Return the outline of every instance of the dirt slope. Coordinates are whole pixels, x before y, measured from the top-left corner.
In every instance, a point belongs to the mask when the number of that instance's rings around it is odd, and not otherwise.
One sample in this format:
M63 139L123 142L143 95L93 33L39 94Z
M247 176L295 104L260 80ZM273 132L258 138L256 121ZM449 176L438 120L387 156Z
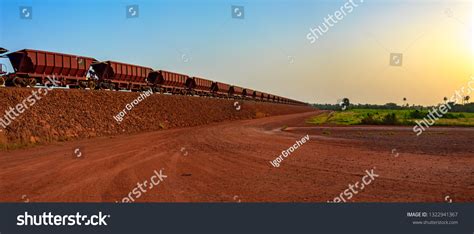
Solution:
M235 100L230 100L182 96L160 95L156 94L146 98L127 113L122 123L118 124L114 117L141 94L135 93L100 91L70 90L54 90L42 95L37 95L42 98L14 120L7 128L0 132L0 144L9 148L13 148L30 144L88 138L92 137L136 133L164 129L202 125L229 120L260 118L261 117L308 111L311 108L286 105L247 101L239 101L240 109L236 111ZM1 118L7 109L23 102L35 89L28 89L0 88L0 108Z

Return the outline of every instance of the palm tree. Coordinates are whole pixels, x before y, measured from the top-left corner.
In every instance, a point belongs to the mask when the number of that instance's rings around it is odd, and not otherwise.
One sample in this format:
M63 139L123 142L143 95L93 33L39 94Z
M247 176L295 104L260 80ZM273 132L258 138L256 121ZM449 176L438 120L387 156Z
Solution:
M445 96L443 99L445 103L446 104L448 100L447 96L446 98Z
M464 99L465 103L463 104L466 104L467 103L468 105L470 97L471 96L465 96Z
M403 98L404 106L408 106L409 105L405 102L407 102L407 98L405 97Z

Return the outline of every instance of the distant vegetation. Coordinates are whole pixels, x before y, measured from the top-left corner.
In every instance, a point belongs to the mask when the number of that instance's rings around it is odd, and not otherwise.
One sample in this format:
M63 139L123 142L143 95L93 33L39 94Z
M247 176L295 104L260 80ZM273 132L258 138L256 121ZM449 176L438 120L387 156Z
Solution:
M431 106L427 107L416 105L407 105L407 98L403 98L404 105L400 106L395 103L388 103L384 105L360 104L351 104L349 99L345 98L339 104L313 104L314 107L323 110L331 110L334 112L327 112L312 118L308 122L319 125L323 124L330 125L415 125L417 121L427 117L429 111L434 108L438 109L438 106ZM436 121L435 125L442 126L474 126L474 103L463 104L447 103L447 98L444 98L444 101L451 106L451 111L443 115L443 117ZM467 103L469 99L467 96L464 101Z
M425 106L416 105L406 106L408 105L401 106L394 103L388 103L384 105L362 104L352 104L348 105L347 109L375 109L380 110L378 109L385 110L417 110L421 111L426 110L426 111L431 110L434 106L425 107ZM465 104L463 105L461 104L449 103L452 108L451 112L465 112L474 113L474 103ZM319 109L324 110L341 110L341 104L313 104L313 106Z
M327 112L312 118L307 122L314 124L323 125L415 125L417 121L421 121L425 118L429 120L428 115L432 109L438 109L442 105L446 105L450 107L450 111L437 120L434 125L443 126L474 126L474 103L469 103L470 97L465 95L462 100L462 104L457 104L453 102L448 102L448 98L444 96L443 103L436 106L409 105L407 97L402 98L404 105L399 105L395 103L388 103L384 105L362 104L352 104L348 98L344 98L336 104L313 104L314 107L323 110L329 110L332 112Z
M412 125L416 125L415 121L424 119L428 114L428 110L418 111L420 110L401 110L379 109L353 109L349 110L343 111L326 112L312 118L307 122L318 125ZM466 112L462 113L446 113L443 117L436 121L435 126L474 126L474 113L469 113Z

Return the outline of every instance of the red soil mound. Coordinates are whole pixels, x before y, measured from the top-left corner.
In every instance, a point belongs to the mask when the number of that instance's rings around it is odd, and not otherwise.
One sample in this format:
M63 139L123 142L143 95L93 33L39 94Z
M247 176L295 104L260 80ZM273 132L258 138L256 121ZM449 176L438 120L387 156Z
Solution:
M138 97L140 93L76 90L54 90L43 96L38 95L42 98L17 117L4 129L0 133L0 144L8 148L32 144L112 135L136 133L146 131L152 131L170 128L201 125L228 120L249 119L269 116L303 112L313 110L307 107L247 101L239 101L240 111L234 105L235 100L182 96L175 96L154 94L146 98L125 115L124 119L120 124L113 118L130 103ZM4 118L5 111L21 103L37 89L0 88L0 114L0 118Z

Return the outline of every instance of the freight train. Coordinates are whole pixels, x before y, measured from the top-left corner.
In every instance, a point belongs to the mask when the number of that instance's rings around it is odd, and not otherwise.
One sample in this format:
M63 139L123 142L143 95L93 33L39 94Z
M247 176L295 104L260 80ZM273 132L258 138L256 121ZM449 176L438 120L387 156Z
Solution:
M29 87L48 85L48 79L54 78L56 86L93 90L97 89L112 90L141 91L151 89L155 92L159 93L227 98L259 101L298 105L306 105L306 103L251 89L214 81L199 77L191 77L187 75L163 70L155 70L149 67L129 64L113 61L99 61L93 58L53 52L25 49L10 53L1 47L0 52L3 58L8 58L14 70L10 73L6 72L5 65L0 64L0 86Z

